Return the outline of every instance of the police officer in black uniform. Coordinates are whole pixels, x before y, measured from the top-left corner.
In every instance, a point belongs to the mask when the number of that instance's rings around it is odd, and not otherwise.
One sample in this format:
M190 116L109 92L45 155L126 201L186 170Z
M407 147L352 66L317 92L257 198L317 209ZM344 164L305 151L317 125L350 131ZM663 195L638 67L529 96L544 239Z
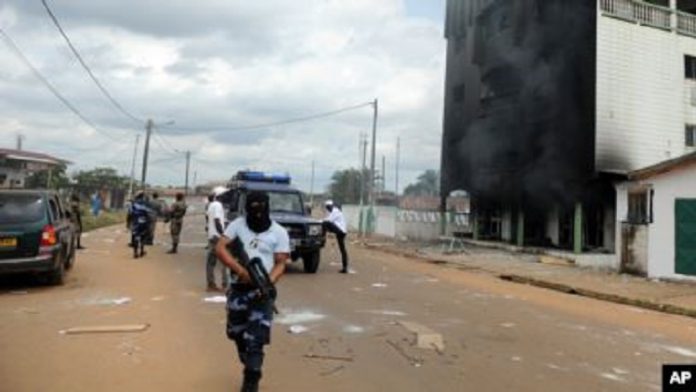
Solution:
M250 259L260 258L263 266L274 284L283 275L290 252L288 233L283 227L270 219L269 196L263 192L248 192L245 207L246 216L239 217L229 224L216 246L216 252L219 259L235 273L236 277L227 294L227 337L235 342L240 360L244 366L242 392L258 392L258 385L262 375L262 367L264 356L264 346L270 343L271 330L275 297L263 298L259 289L251 284L249 273L229 251L227 247L234 239L239 239Z

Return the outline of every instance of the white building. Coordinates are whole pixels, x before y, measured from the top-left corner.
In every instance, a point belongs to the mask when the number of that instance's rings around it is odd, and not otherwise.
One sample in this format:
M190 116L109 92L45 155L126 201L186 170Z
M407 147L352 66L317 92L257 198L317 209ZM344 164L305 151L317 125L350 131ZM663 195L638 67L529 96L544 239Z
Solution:
M621 270L657 278L691 279L696 281L696 153L692 153L629 173L629 180L617 185L617 222L621 222L616 234L618 245L617 254Z
M13 189L24 188L26 178L33 173L48 170L70 162L44 154L22 150L6 149L0 148L0 189Z

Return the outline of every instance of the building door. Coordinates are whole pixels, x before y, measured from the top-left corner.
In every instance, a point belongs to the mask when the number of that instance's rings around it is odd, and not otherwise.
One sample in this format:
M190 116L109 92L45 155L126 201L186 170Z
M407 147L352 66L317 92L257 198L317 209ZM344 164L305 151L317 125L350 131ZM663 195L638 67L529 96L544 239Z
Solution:
M675 233L676 237L675 244L675 272L679 274L690 275L696 276L696 199L678 199L675 203Z

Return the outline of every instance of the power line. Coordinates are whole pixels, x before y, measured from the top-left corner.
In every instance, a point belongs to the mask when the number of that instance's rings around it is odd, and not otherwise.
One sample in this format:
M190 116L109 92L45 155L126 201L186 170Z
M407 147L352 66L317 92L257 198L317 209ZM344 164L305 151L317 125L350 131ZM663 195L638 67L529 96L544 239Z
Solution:
M373 102L368 102L357 105L346 107L340 109L324 112L302 117L273 122L242 126L212 126L214 127L201 126L193 128L191 127L167 127L168 129L182 131L197 131L197 133L206 133L243 130L251 130L269 127L279 126L289 124L309 121L332 116L364 107L373 105Z
M113 136L100 130L72 104L38 71L23 53L16 44L2 28L0 28L0 34L10 48L32 72L36 78L40 80L54 95L58 99L72 112L85 123L97 132L113 140L118 142L119 140Z
M145 121L138 118L127 111L123 107L106 89L96 77L72 43L48 5L46 0L42 0L42 3L50 17L62 36L73 53L95 84L115 108L130 119L140 124L141 124Z

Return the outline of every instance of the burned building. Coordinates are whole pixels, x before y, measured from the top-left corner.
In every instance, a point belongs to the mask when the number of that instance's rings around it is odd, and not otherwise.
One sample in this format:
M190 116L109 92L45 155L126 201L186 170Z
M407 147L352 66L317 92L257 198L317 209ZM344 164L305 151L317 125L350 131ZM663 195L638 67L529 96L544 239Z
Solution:
M471 194L475 236L518 243L581 250L599 249L614 252L616 223L614 184L629 172L690 151L688 129L696 120L696 67L696 0L448 0L445 35L448 43L441 180L443 195L455 190L466 190Z

